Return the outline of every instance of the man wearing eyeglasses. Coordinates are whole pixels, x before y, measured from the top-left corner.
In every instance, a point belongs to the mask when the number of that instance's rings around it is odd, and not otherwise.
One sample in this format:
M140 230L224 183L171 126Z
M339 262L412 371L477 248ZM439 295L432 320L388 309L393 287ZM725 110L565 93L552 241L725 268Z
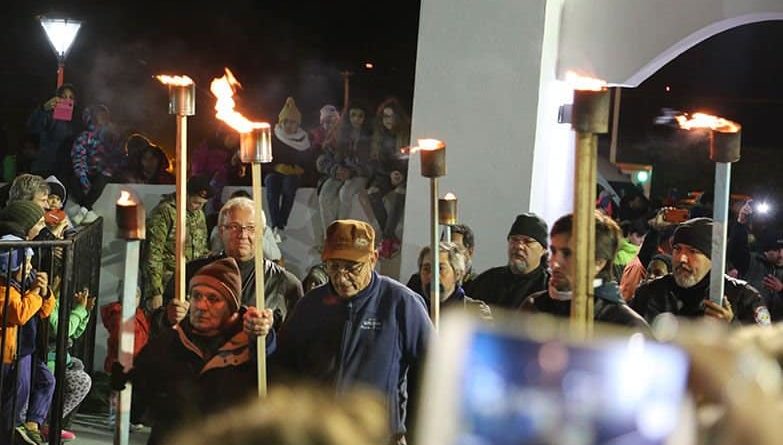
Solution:
M404 441L408 393L415 389L408 377L417 375L432 328L422 298L397 281L377 274L374 270L379 255L375 249L375 233L370 223L354 220L336 220L327 229L322 257L329 280L329 284L315 288L302 298L280 333L277 353L273 358L277 370L286 376L312 379L332 385L340 392L355 386L371 386L385 395L389 409L389 419L393 434L392 443Z
M239 266L242 283L242 292L240 304L251 307L255 305L255 255L257 251L256 239L261 236L265 227L255 228L255 208L252 200L245 197L236 197L227 201L221 209L218 218L219 229L224 248L219 254L206 257L189 262L186 267L186 280L190 280L194 273L206 264L228 257L234 258ZM274 312L274 328L278 329L303 294L301 282L291 273L269 260L265 258L264 282L266 307ZM189 302L174 299L174 284L172 280L167 287L164 298L167 302L166 317L168 324L173 325L182 320L188 312ZM262 225L267 225L262 213Z

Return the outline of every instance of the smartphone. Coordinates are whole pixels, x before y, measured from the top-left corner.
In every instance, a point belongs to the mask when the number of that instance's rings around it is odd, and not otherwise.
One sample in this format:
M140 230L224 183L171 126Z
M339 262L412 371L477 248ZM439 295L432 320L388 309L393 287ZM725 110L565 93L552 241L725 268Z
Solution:
M53 119L63 121L71 121L73 116L74 103L73 99L59 99L53 110Z
M688 209L672 208L674 209L665 209L663 217L664 221L674 223L681 223L689 219L689 213Z
M459 313L460 319L443 317L438 342L428 355L419 409L418 438L417 443L502 445L533 445L573 443L599 445L635 444L640 445L663 445L679 425L678 413L686 393L686 385L690 361L685 351L676 345L645 340L641 337L599 336L589 343L570 342L562 328L562 335L553 335L558 329L542 319L525 319L526 327L519 327L519 317L496 320L496 325L488 326Z

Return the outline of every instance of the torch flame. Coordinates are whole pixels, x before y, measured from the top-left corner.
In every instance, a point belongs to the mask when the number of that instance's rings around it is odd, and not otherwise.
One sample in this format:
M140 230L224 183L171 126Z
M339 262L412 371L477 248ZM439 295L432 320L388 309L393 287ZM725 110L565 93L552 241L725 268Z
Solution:
M236 104L233 97L237 88L242 86L236 79L231 71L225 67L225 73L222 77L213 79L210 86L210 90L217 99L215 107L216 112L216 117L241 133L248 133L258 128L270 127L270 124L263 122L253 122L246 118L240 113L234 109Z
M688 114L677 115L675 118L681 128L688 130L700 128L706 128L723 133L735 133L740 131L741 125L735 122L719 117L702 113L695 113L689 118Z
M133 199L131 193L125 190L122 190L121 193L120 197L117 201L116 204L120 206L132 206L136 205L136 203Z
M181 76L177 75L178 76L162 75L154 76L162 83L167 85L182 86L188 86L193 84L195 82L191 78L185 75Z
M457 198L453 193L449 192L444 197L445 200L456 200Z
M445 143L440 140L436 139L418 139L417 141L418 145L410 147L408 153L411 154L424 150L428 151L432 151L440 149L445 148Z
M575 71L567 71L565 81L575 90L598 91L604 91L607 87L607 82L603 80L579 75Z

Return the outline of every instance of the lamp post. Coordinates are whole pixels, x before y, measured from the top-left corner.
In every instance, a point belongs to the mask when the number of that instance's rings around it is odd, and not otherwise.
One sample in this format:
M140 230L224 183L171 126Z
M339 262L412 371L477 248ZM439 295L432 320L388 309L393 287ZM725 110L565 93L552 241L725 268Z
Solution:
M57 76L57 87L59 88L64 83L64 70L65 60L71 47L82 24L80 21L64 18L48 18L44 16L39 16L38 18L56 55L58 63Z

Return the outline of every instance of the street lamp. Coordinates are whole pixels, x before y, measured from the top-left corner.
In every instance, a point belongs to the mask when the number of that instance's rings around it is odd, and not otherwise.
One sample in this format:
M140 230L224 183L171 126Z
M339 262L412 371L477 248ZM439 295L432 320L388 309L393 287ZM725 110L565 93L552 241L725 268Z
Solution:
M48 18L40 15L39 20L56 55L58 61L57 80L57 86L58 88L63 84L65 59L73 42L74 42L77 34L83 22L77 20Z

